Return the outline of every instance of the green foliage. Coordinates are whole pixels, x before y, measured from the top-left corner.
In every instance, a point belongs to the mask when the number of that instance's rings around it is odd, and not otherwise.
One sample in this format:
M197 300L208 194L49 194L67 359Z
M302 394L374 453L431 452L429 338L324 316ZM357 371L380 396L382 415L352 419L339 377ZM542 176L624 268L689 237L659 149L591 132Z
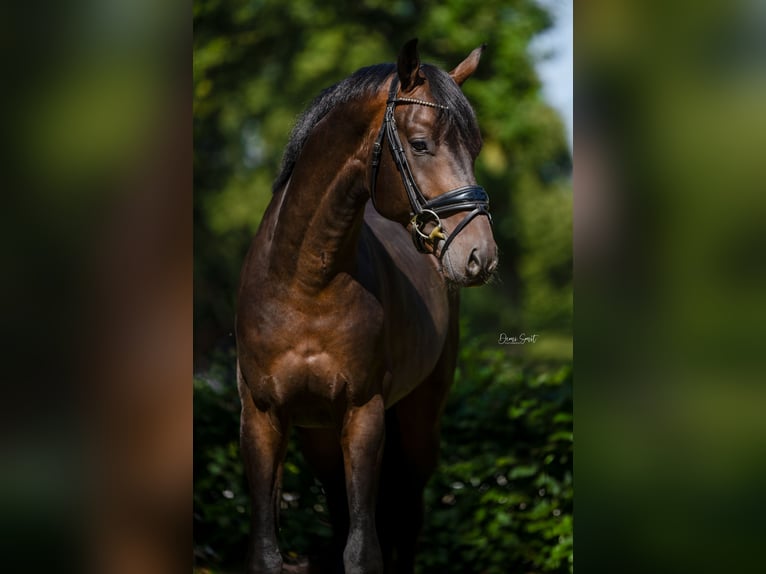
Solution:
M249 500L238 440L239 418L239 399L233 383L221 390L216 390L207 380L194 379L194 440L195 446L194 469L194 515L195 555L204 562L220 561L230 556L244 556L246 536L249 530Z
M462 350L458 375L443 420L441 463L426 492L428 522L422 540L423 552L419 558L423 572L475 572L503 574L510 571L537 572L570 572L572 568L572 408L571 365L543 365L523 367L508 358L504 350L482 348L466 342Z
M456 382L446 408L442 432L442 460L426 491L426 520L418 561L420 572L503 574L510 571L567 573L572 571L572 364L544 364L521 366L517 360L509 358L503 348L485 348L465 341L463 345ZM231 372L218 366L209 372L211 382L195 380L195 482L194 491L195 553L203 564L241 564L249 522L245 484L238 449L238 399ZM285 464L280 540L284 552L295 555L315 554L326 543L330 533L324 497L292 440ZM233 366L233 356L218 357Z

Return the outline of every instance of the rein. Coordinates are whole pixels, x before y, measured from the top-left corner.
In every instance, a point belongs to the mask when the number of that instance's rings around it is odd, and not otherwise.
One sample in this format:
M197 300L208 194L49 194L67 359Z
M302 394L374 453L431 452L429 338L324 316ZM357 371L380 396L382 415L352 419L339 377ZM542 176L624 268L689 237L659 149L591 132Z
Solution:
M420 190L411 171L395 122L394 111L397 104L415 104L445 110L449 110L447 106L440 104L412 98L397 98L398 86L398 79L395 74L390 87L385 116L373 148L371 184L371 197L373 205L377 210L375 199L376 183L382 150L383 140L387 138L394 162L399 172L411 206L410 220L413 243L421 253L434 253L439 239L444 241L439 257L443 256L453 239L474 218L479 215L486 215L492 223L489 211L489 198L483 187L476 185L470 185L451 190L428 201ZM439 218L454 213L471 210L448 236Z

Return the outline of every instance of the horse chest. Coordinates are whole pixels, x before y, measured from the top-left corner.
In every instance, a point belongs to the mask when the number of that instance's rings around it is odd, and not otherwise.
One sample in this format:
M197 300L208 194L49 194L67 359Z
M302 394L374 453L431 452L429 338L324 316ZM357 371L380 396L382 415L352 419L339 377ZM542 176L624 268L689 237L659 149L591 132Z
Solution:
M245 376L257 402L267 405L276 405L291 412L296 424L307 426L321 426L328 422L329 413L338 405L370 394L374 386L376 363L375 357L383 329L382 312L379 305L371 295L345 291L342 298L332 294L310 297L292 296L258 300L246 322L251 327L239 334L241 347L250 358L242 368L251 372Z

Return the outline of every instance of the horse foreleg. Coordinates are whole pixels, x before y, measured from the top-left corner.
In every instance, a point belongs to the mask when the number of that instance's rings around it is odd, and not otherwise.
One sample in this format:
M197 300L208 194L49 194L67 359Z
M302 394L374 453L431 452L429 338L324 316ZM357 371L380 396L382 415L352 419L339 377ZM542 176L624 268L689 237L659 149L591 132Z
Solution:
M349 515L344 475L344 461L337 430L333 428L299 428L298 433L304 457L323 487L333 531L332 544L326 545L317 563L317 572L338 574L343 572L342 555L348 536Z
M414 570L418 538L423 525L424 511L423 491L437 464L439 443L438 430L433 426L414 427L406 421L401 424L396 404L387 414L387 437L381 478L378 525L381 538L386 540L391 548L393 558L387 571L396 574L412 574ZM413 416L418 421L418 413L407 413Z
M376 533L375 520L376 492L385 435L385 413L383 400L380 395L376 395L364 405L350 408L344 420L341 443L343 452L346 486L350 518L349 533L343 556L345 570L345 574L382 573L383 569L382 556Z
M242 403L241 426L241 445L248 481L250 486L252 519L251 536L249 543L248 574L279 574L282 570L282 560L277 540L278 495L282 463L287 445L288 429L286 424L270 410L262 411L256 407L250 394L245 387L241 393Z

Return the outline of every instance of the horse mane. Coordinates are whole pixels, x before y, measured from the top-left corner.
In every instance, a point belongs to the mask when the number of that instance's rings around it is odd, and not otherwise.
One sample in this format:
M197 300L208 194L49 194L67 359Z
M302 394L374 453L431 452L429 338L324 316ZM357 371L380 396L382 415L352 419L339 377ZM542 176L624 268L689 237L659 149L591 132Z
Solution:
M273 194L279 191L290 178L301 151L313 128L336 106L370 95L378 90L385 79L396 71L396 64L386 63L362 68L340 82L323 90L299 117L292 131L282 159L281 170L272 187ZM474 158L479 154L482 140L474 112L460 88L447 73L430 64L422 64L421 70L427 79L432 96L439 103L449 107L449 113L440 113L438 122L446 122L446 133L464 144Z

